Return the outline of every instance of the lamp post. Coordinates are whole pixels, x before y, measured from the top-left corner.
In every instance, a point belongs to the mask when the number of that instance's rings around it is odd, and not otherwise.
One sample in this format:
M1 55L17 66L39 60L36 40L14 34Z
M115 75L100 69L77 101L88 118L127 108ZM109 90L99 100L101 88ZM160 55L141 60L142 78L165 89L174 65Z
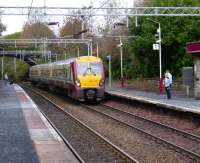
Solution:
M3 52L2 61L2 81L4 78L4 48L2 48Z
M81 15L81 19L82 17L81 22L81 31L85 30L84 29L84 15ZM84 33L81 33L81 39L84 39Z
M159 44L159 90L160 94L163 94L163 86L162 71L162 62L161 57L162 59L161 48L161 44L162 40L161 35L161 28L160 23L156 21L149 18L146 19L154 23L158 24L158 26L159 26L157 30L158 36L159 39L155 42Z
M121 87L125 86L124 85L124 81L123 72L123 49L122 48L123 44L121 38L120 36L120 44L119 44L116 46L120 48L120 73Z
M112 79L111 66L111 55L108 55L107 58L109 62L109 88L113 87L112 86Z
M119 40L119 44L117 44L117 46L120 50L120 73L121 87L125 86L124 85L124 81L123 68L123 46L122 39L134 38L138 36L130 36L116 35L118 36L112 35L108 35L104 36L100 35L99 36L95 36L95 37L104 38L102 37L109 38L117 38ZM111 79L110 77L110 82L108 83L111 83ZM110 86L111 88L111 84L109 84ZM110 64L110 69L111 67L111 66ZM109 59L108 56L107 58ZM110 62L111 65L111 62L110 60ZM117 25L119 25L118 23ZM109 58L111 59L111 57ZM111 73L111 70L110 71ZM111 75L110 76L111 78Z
M120 39L120 45L119 43L120 51L120 62L121 60L120 65L121 69L120 67L121 71L121 85L123 88L124 84L123 71L123 56L122 45L123 45L121 40L121 36Z

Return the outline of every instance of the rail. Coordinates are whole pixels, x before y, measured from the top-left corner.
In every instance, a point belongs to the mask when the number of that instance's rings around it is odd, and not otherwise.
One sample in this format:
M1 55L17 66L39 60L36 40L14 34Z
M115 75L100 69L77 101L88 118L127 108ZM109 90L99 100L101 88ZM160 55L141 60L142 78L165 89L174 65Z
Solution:
M92 110L109 118L112 119L117 122L125 126L132 128L137 131L147 135L151 137L151 138L159 141L163 143L168 145L168 146L173 148L178 151L183 152L190 157L195 159L196 160L200 160L200 154L192 151L192 150L187 149L179 145L162 138L163 137L157 136L134 125L128 123L121 120L120 120L114 116L113 116L108 113L103 113L105 112L101 110L103 109L96 109L96 108L92 106L93 107L86 105L82 105ZM197 141L198 142L200 141L199 137L189 134L187 134L188 137L192 137L192 139ZM175 131L175 129L170 128L170 129ZM182 134L184 133L180 131L180 134ZM178 130L175 132L179 132ZM126 114L128 113L123 113ZM156 124L159 125L161 124ZM131 116L133 116L132 114ZM151 123L153 123L152 121Z
M79 125L82 127L80 128L84 128L84 130L90 133L106 146L109 148L111 148L114 153L118 153L116 154L123 160L128 163L128 162L133 163L140 163L137 160L130 156L118 147L102 136L94 130L82 122L71 114L66 111L66 110L59 106L51 100L46 97L40 93L39 93L36 91L31 89L31 88L23 86L24 87L27 89L28 89L36 94L40 96L47 101L53 105L60 110L74 121Z

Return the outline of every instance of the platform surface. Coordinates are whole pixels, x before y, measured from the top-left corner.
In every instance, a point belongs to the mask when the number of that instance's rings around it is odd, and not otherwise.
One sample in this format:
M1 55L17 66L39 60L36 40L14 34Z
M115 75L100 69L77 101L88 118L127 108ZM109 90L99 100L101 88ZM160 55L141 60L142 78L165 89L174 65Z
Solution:
M75 163L79 162L73 154L64 143L63 141L57 133L42 114L34 103L30 98L23 90L22 88L15 84L11 85L0 80L0 163L37 163L41 162L50 163Z
M193 98L185 97L179 97L173 96L173 89L172 92L172 98L168 100L165 93L163 94L162 95L151 92L140 91L132 89L121 88L117 87L110 87L112 88L107 87L106 90L106 91L108 94L124 98L140 101L146 103L148 103L163 107L170 109L173 109L185 112L191 112L200 115L200 100L197 100Z

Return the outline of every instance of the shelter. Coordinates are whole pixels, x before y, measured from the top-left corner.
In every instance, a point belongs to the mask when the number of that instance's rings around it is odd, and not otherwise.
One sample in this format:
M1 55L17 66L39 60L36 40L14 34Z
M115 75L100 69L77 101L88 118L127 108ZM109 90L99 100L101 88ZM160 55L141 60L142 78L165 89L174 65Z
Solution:
M191 43L187 43L186 46L186 52L194 57L194 97L198 99L200 99L200 42L189 42Z

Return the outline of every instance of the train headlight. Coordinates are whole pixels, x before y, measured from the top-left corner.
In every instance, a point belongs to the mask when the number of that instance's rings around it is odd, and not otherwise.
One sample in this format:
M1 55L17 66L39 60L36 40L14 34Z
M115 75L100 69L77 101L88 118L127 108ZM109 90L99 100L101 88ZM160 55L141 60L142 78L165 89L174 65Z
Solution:
M81 86L80 82L81 81L77 79L75 82L75 83L79 88Z
M99 86L103 86L105 81L102 79L101 79L99 83Z

